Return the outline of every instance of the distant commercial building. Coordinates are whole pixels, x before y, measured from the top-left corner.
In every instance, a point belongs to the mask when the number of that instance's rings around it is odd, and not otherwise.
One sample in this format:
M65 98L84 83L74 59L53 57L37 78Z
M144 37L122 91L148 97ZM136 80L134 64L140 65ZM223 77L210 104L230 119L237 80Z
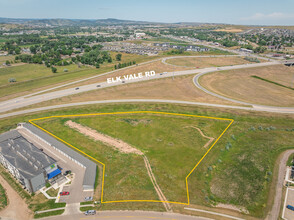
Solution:
M144 33L135 33L135 37L138 39L145 37L147 35Z
M209 51L209 48L205 47L201 47L194 45L183 46L179 45L173 45L169 43L154 43L153 46L160 47L175 49L176 49L180 50L181 49L185 51L187 51L202 52Z
M44 153L38 148L33 144L22 136L16 129L11 131L7 132L0 135L0 162L28 191L32 193L37 191L41 188L45 186L46 181L59 175L62 172L58 168L55 160Z
M249 53L253 53L254 51L249 49L243 48L238 49L242 52Z

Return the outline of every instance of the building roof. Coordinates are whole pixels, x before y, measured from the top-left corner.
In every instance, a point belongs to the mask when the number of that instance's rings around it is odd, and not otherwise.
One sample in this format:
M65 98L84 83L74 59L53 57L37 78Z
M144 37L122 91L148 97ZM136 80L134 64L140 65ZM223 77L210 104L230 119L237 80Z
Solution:
M96 169L97 167L95 163L89 159L84 156L83 156L71 148L67 146L50 135L46 133L40 129L31 124L27 123L23 123L23 127L29 130L33 133L41 138L67 155L80 163L84 166L86 167L83 183L84 186L90 186L94 188L96 176Z
M16 130L11 131L7 132L0 135L0 152L10 164L14 166L25 179L30 179L38 175L43 172L45 168L57 162L52 158L47 155L34 145L26 139Z

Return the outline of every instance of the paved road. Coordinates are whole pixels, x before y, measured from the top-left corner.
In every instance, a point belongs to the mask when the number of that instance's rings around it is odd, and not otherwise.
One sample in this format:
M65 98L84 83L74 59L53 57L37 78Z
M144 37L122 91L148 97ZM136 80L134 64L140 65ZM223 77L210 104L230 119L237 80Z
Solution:
M104 211L100 212L95 215L90 216L86 216L83 214L65 215L53 217L45 218L47 220L61 220L59 219L66 220L93 220L97 219L97 220L101 219L118 220L151 220L149 219L156 220L208 220L208 218L185 215L184 215L173 213L154 212L144 211Z
M282 199L282 194L283 184L285 179L286 171L286 164L290 155L294 153L294 150L288 150L283 153L279 162L278 178L276 187L275 192L274 204L273 205L271 210L268 214L266 218L266 220L274 220L279 219L280 207L281 207Z
M166 103L177 104L194 105L211 107L222 108L223 108L252 111L263 111L277 113L293 114L294 112L294 111L291 107L290 109L286 108L281 109L271 108L254 108L252 107L234 106L229 105L213 104L197 102L182 101L174 100L170 100L150 99L123 99L119 100L109 100L95 101L91 101L75 103L71 103L51 106L42 107L38 108L23 110L0 115L0 119L9 117L14 116L37 112L62 108L87 105L100 104L121 103Z
M245 64L241 65L218 67L220 68L212 67L208 68L179 71L175 72L171 72L163 74L157 74L151 77L145 77L133 80L120 82L110 83L105 82L99 83L100 87L97 87L97 83L80 86L79 89L71 88L60 90L32 96L21 97L2 102L0 102L0 113L17 109L23 107L54 99L89 91L104 88L116 86L124 84L132 83L156 79L185 75L193 74L197 73L197 75L205 74L211 72L222 70L227 70L247 68L275 65L280 64L277 62L264 62L266 63ZM258 106L264 108L267 106Z

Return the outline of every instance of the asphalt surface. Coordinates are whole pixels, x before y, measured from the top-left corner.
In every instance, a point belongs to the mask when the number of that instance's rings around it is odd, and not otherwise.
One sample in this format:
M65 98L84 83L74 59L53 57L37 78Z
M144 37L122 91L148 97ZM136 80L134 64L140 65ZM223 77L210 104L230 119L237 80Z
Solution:
M183 75L196 74L196 82L198 82L199 76L212 72L216 71L237 69L258 67L265 66L276 65L281 63L275 62L264 62L266 63L247 64L231 66L218 67L214 67L199 69L187 70L174 72L162 73L155 74L154 76L149 77L145 77L127 81L121 81L110 83L105 82L85 85L74 88L70 88L51 92L41 93L48 90L40 91L38 96L38 94L28 95L9 100L8 101L0 102L0 113L2 113L20 108L31 105L50 100L80 93L109 87L118 86L124 84L146 81L154 79L157 79ZM266 111L269 108L271 108L283 111L283 108L274 107L268 106L259 106L257 107ZM206 90L198 83L196 86L206 92L215 96L220 96ZM237 100L229 99L240 104L244 104ZM244 103L247 105L255 105L250 103ZM293 110L294 113L294 108L292 109L290 108L286 111ZM219 98L228 99L222 96ZM96 86L99 85L99 87Z
M87 216L83 214L65 215L53 217L45 218L47 220L61 220L59 219L66 220L93 220L97 219L97 220L101 219L122 220L151 220L149 219L156 220L208 220L208 218L193 216L177 214L178 213L166 213L160 212L138 211L103 211L101 212L97 212L97 214L95 215Z

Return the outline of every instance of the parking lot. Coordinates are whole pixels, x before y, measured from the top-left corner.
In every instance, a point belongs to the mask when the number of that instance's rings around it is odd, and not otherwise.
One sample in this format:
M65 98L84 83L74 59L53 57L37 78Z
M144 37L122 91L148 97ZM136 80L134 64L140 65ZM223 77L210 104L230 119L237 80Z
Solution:
M19 132L30 141L37 147L44 150L43 151L44 153L53 158L57 161L58 167L59 165L62 169L62 176L67 170L71 170L73 176L73 180L72 180L70 185L68 186L64 186L62 190L62 191L66 191L70 193L69 195L64 196L60 196L59 201L59 202L74 203L78 203L84 201L84 198L88 196L93 196L94 191L83 191L83 179L85 172L85 168L82 167L59 152L43 142L38 139L34 137L28 132L24 129L20 129Z
M292 187L288 187L287 189L285 201L283 212L283 218L289 220L290 220L294 219L294 211L291 210L285 207L288 205L290 205L294 207L294 188Z

